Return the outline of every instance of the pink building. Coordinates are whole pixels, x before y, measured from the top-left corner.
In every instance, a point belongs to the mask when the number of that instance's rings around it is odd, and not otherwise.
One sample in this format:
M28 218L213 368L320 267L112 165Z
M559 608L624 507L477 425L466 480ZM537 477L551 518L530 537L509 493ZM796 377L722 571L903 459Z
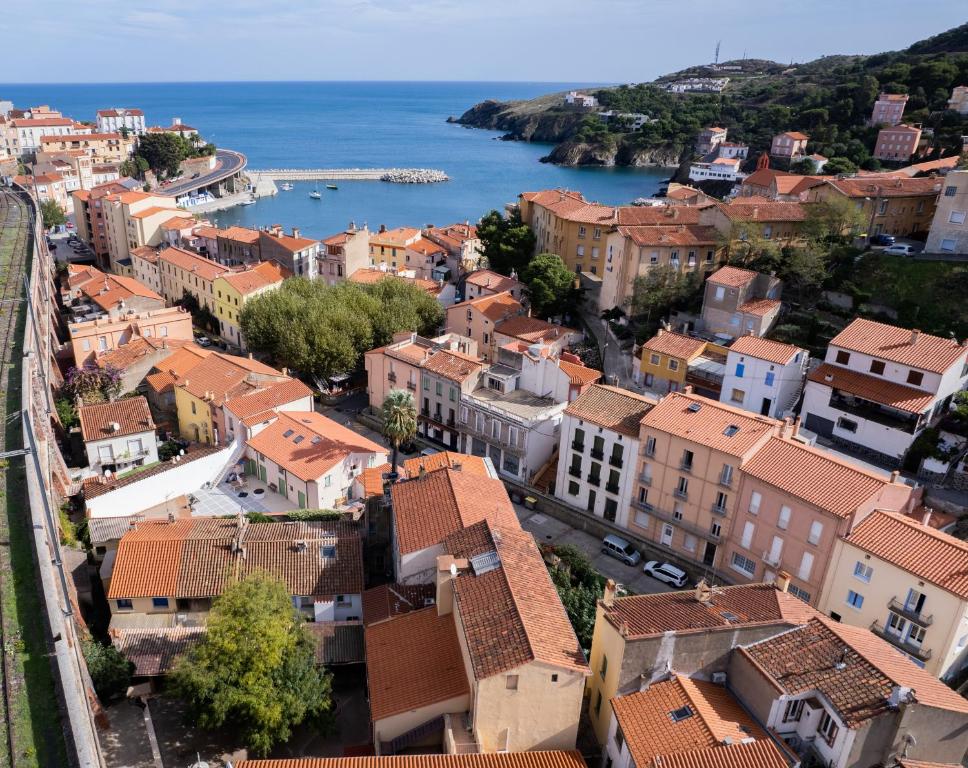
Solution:
M897 125L879 131L874 153L874 157L880 160L895 162L907 162L916 151L921 137L921 128L905 125Z
M775 136L772 141L770 155L778 158L797 159L806 156L806 148L809 137L801 132L792 131L788 131Z
M722 568L739 583L772 581L780 572L790 575L789 591L810 604L819 600L830 557L837 539L848 534L854 525L876 509L906 512L914 500L910 486L888 479L795 440L797 427L784 425L779 436L771 438L740 466L735 512L723 544Z
M895 94L881 93L874 105L869 125L879 125L894 126L901 123L904 110L909 97L905 94Z

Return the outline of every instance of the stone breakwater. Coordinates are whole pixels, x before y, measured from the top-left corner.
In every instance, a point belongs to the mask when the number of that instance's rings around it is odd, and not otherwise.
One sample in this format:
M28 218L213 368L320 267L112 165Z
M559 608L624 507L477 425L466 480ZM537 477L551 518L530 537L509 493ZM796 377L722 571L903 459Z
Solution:
M442 171L431 169L376 168L349 168L345 169L278 169L250 170L246 173L252 178L258 180L287 181L323 181L378 180L393 183L436 183L450 180L447 174Z
M405 184L420 184L444 182L449 180L447 174L441 171L426 169L393 169L381 175L380 180L385 182Z

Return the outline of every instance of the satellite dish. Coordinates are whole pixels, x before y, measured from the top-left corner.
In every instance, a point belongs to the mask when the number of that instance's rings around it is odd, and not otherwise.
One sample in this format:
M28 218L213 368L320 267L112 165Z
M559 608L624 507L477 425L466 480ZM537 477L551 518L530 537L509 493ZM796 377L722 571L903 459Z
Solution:
M184 456L185 454L185 453L184 449L180 449L179 452L179 456Z
M104 472L104 476L109 479L112 475L112 471L108 469L107 468Z

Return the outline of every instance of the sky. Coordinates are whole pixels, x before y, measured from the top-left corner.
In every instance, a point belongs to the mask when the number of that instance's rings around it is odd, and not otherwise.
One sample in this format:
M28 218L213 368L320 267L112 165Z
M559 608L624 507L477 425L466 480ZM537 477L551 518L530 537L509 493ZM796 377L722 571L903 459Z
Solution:
M0 83L67 82L166 82L244 80L463 80L598 83L639 82L695 64L711 62L717 41L721 40L720 60L747 57L800 62L833 53L871 53L899 48L967 21L963 0L800 0L540 0L59 0L2 0Z

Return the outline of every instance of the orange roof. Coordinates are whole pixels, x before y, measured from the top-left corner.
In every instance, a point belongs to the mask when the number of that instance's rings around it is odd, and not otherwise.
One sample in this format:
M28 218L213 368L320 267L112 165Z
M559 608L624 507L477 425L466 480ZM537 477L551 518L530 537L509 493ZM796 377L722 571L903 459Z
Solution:
M793 175L787 172L771 168L762 168L755 171L748 176L742 181L742 185L747 187L751 186L770 187L773 181L778 178Z
M262 231L260 234L260 242L264 243L270 240L291 253L298 252L318 244L318 241L312 239L287 235L281 232L277 233Z
M955 339L939 337L865 319L859 317L831 340L830 345L903 364L918 369L942 374L955 364L963 363L968 355L968 348L959 344Z
M619 226L618 231L640 246L689 246L712 245L716 244L718 240L717 230L711 226L684 224L673 225L665 224L654 226Z
M650 763L646 768L788 768L790 763L779 746L768 738L760 740L728 744L696 750L664 755Z
M177 381L205 359L211 355L213 351L199 347L192 342L175 351L161 363L155 366L153 370L146 378L146 382L152 390L160 394L174 385Z
M495 332L530 343L553 343L576 331L569 328L545 321L535 317L523 315L515 315L497 323L494 328Z
M406 584L394 583L382 585L365 590L362 597L363 623L367 626L420 610L434 604L436 596L436 584Z
M766 436L776 431L779 421L756 415L700 396L677 392L666 396L644 416L642 424L646 430L657 429L737 457L742 457Z
M176 247L168 247L159 253L158 259L196 275L205 280L211 281L228 272L228 268L202 256Z
M265 261L252 268L238 272L229 272L222 275L223 279L242 296L251 294L282 282L288 274L287 270L272 261Z
M447 252L441 246L426 238L421 237L406 247L410 249L426 256L437 254L443 254Z
M430 293L437 294L441 287L436 281L419 278L413 278L384 271L378 268L367 267L355 270L348 278L350 282L369 285L375 284L385 279L396 279L405 281Z
M153 431L155 427L147 401L142 395L112 402L82 406L77 410L84 441L105 440L143 432Z
M180 230L194 227L197 223L194 218L187 216L175 216L161 224L161 228L169 230Z
M391 471L391 467L388 462L378 466L365 468L357 477L363 488L363 497L368 498L383 494L384 486L384 482L383 475Z
M347 231L343 231L329 237L325 238L321 241L324 245L344 245L349 239L349 234Z
M748 301L738 307L738 311L745 314L760 316L764 316L771 312L780 308L781 302L775 299L762 298Z
M588 768L578 751L529 751L516 753L432 754L416 754L370 757L298 758L263 760L244 760L234 764L238 768Z
M131 214L129 218L140 219L146 218L161 213L169 213L175 209L158 206L153 206Z
M629 206L617 208L617 224L621 226L652 226L663 225L668 226L681 225L698 225L701 207L697 206L667 205L669 206Z
M404 475L411 478L418 477L422 468L426 472L432 472L440 469L460 467L463 472L484 477L491 477L491 474L483 457L476 456L447 451L442 451L428 456L420 456L405 460L403 464Z
M807 210L801 202L770 202L766 203L754 202L747 202L743 197L738 197L728 204L719 204L719 209L732 221L792 222L802 221L806 219Z
M845 541L923 580L928 581L954 594L964 600L968 600L968 543L902 515L876 510L853 528Z
M455 611L460 614L460 624L474 677L479 680L503 673L534 661L587 674L588 670L584 654L532 535L520 529L516 521L513 527L494 525L485 519L475 525L448 536L444 543L444 550L455 558L471 560L471 568L461 571L453 582ZM485 565L478 565L478 556L487 556Z
M798 141L808 140L810 138L805 134L800 132L794 131L788 131L778 135Z
M841 517L847 517L878 494L888 484L887 480L858 466L836 457L829 452L807 446L800 442L773 437L742 466L744 472L773 486L788 494Z
M271 383L264 388L227 400L223 406L236 417L244 422L250 417L262 414L267 411L272 411L284 405L290 404L303 399L312 397L312 390L298 379L287 379L283 381Z
M545 208L560 218L580 223L607 226L615 223L616 209L612 207L586 201L580 193L562 189L526 192L520 196L525 200Z
M125 343L113 349L98 355L95 362L98 366L103 368L110 365L123 370L139 362L145 357L161 350L169 349L172 353L177 349L189 343L189 342L161 337L146 337L139 335L134 335Z
M643 344L643 349L677 358L688 360L702 353L705 349L707 344L705 340L687 336L660 328L657 334Z
M828 387L850 393L866 400L883 404L909 413L920 414L932 405L934 399L932 394L916 388L896 383L878 376L867 374L827 363L823 363L808 375L808 380Z
M394 524L401 554L409 554L437 545L447 536L485 519L491 519L506 527L519 527L516 514L502 482L496 479L472 472L446 468L394 484L391 489Z
M521 286L518 281L488 269L480 269L468 274L465 281L468 284L484 288L494 293L510 290Z
M387 231L371 233L369 242L371 246L377 246L382 245L401 248L406 246L408 242L420 236L420 230L412 227L398 227Z
M794 345L787 344L751 335L747 335L737 338L729 348L730 352L763 360L786 366L796 354L806 351Z
M705 633L721 630L732 633L739 627L755 625L798 625L817 615L817 611L791 594L778 590L771 584L751 584L716 588L707 601L697 600L695 590L629 596L615 598L612 605L604 607L604 617L614 627L623 631L628 639L633 640L662 635L666 633Z
M250 448L267 457L288 472L306 482L319 480L332 468L354 454L376 454L385 457L387 449L344 426L315 412L300 412L280 411L276 421L248 440L247 444Z
M455 304L448 308L448 315L453 311L460 309L473 308L482 313L493 322L497 322L505 318L523 312L523 306L507 291L468 300Z
M751 659L779 690L794 695L816 691L824 695L851 729L856 728L871 719L891 711L889 700L894 686L910 687L915 701L921 705L968 715L968 701L939 680L913 663L909 658L866 628L853 627L819 616L801 627L735 650Z
M722 267L708 277L708 281L718 285L723 285L729 287L743 287L756 279L758 275L757 272L728 265Z
M750 738L769 741L768 735L724 686L677 675L671 679L651 685L648 689L611 699L612 708L635 764L649 767L661 757L665 766L665 755L724 747L726 740L738 743ZM772 765L782 768L788 764L777 751ZM674 720L673 713L688 707L689 715Z
M469 695L470 691L453 614L438 615L437 606L430 607L365 627L366 658L371 720L375 722L394 715L413 711L455 698Z
M221 232L218 228L208 225L201 225L196 227L193 234L196 236L209 239L216 239L220 236Z
M430 355L422 364L423 369L456 382L463 382L471 376L481 371L483 367L483 362L475 358L457 351L441 350Z
M197 398L205 400L216 406L220 406L228 399L250 392L271 380L279 380L284 378L283 374L275 369L252 359L220 353L215 353L197 365L180 381L175 383ZM254 376L265 377L260 381Z
M570 383L581 386L594 383L600 380L603 376L602 372L568 360L562 359L558 359L558 367L569 376Z
M690 186L682 185L670 190L666 193L666 197L674 200L685 201L699 198L703 193L699 190Z
M568 405L564 412L575 418L592 423L638 440L641 419L656 404L655 400L621 388L599 384L594 384Z
M827 183L842 194L850 198L904 197L935 196L941 191L942 183L940 179L933 177L903 178L902 177L878 178L852 177L854 178L833 178L827 179Z
M50 127L74 125L74 121L67 118L39 118L29 119L25 118L23 119L14 119L10 121L11 125L16 128Z
M223 230L216 230L217 236L223 239L246 243L247 244L254 244L258 242L259 238L259 231L253 229L237 226L231 226Z

